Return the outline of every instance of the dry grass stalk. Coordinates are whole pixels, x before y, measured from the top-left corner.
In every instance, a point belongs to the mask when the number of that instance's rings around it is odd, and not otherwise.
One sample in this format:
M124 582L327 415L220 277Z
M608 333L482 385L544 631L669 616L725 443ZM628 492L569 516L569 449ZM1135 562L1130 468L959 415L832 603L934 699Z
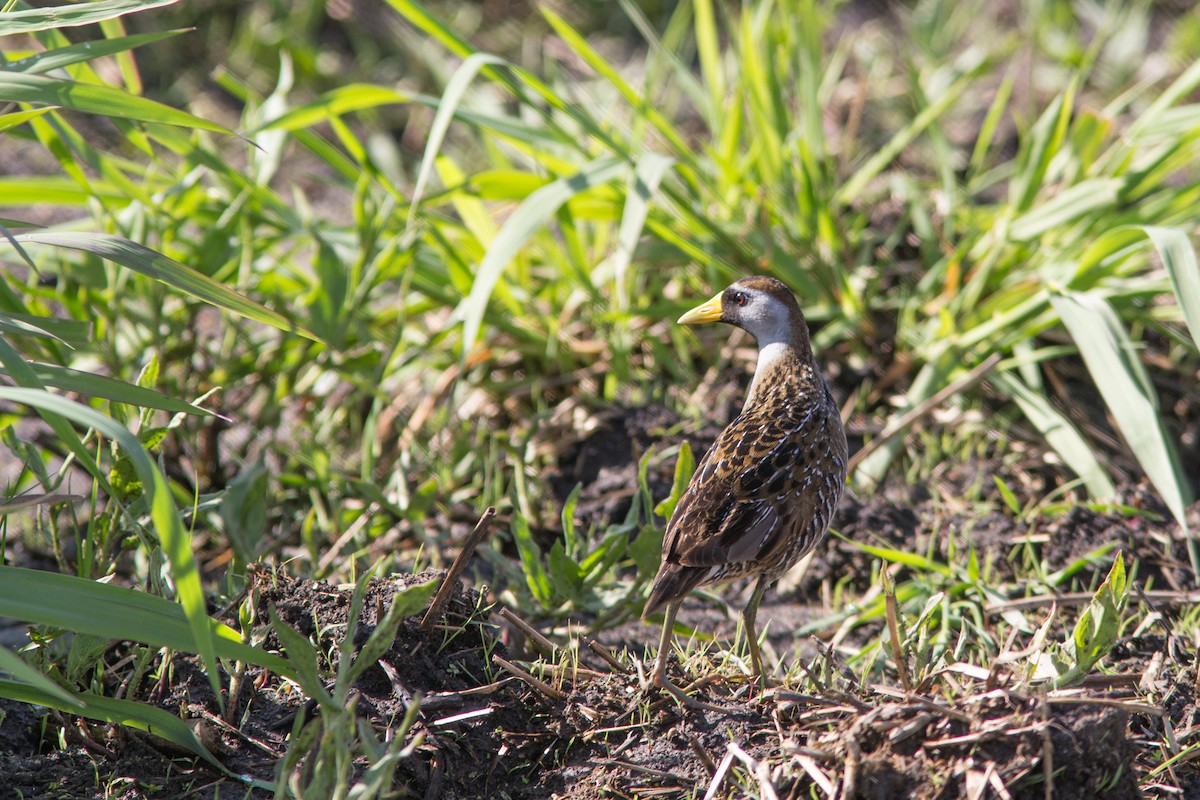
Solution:
M420 625L421 631L428 632L436 621L440 619L449 600L458 584L459 579L476 548L490 532L492 520L495 516L495 508L488 507L465 542L444 578L442 583Z
M566 694L535 677L528 672L500 657L493 655L493 660L502 668L552 699L563 702L567 698Z

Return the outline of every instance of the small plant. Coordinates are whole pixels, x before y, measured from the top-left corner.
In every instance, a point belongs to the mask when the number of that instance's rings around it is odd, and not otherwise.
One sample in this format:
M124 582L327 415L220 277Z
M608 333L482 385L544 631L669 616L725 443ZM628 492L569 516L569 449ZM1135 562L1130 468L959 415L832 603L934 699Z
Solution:
M1087 677L1098 662L1111 650L1119 635L1130 590L1122 556L1119 552L1107 576L1075 624L1070 637L1060 645L1031 655L1034 681L1047 681L1050 688L1060 688L1077 684Z
M638 491L633 495L631 507L621 523L609 526L589 547L589 537L580 534L573 519L581 487L576 487L564 504L561 515L562 538L555 540L548 551L543 552L534 540L525 516L515 514L512 521L512 531L524 573L524 583L543 614L554 616L583 612L596 617L596 627L612 625L634 611L644 599L647 583L658 567L664 527L655 519L669 516L691 476L695 463L690 446L685 442L679 447L671 494L655 505L648 483L648 470L656 455L650 450L641 457L638 467Z
M415 697L389 744L378 741L369 724L356 714L357 697L353 688L357 679L383 656L394 640L402 620L426 606L436 587L436 581L410 586L394 594L391 605L361 647L355 644L366 592L375 571L371 570L357 581L351 599L346 630L336 646L338 657L332 686L328 689L319 669L317 647L271 611L271 624L285 647L303 693L318 703L321 712L311 717L298 713L287 754L277 765L276 797L320 797L368 800L392 791L392 777L399 761L419 748L423 735L409 736L420 704ZM354 782L356 770L365 762L366 771Z

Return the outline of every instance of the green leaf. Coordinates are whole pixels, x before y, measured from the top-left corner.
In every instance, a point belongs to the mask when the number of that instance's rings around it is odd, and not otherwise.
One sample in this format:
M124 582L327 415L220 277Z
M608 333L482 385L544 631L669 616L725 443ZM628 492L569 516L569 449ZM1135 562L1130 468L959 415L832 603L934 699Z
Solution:
M460 306L463 323L462 358L466 358L474 345L486 314L487 304L504 268L526 242L552 218L562 204L573 197L617 177L627 166L622 159L604 158L593 161L576 174L556 180L529 195L505 222L478 267L469 295Z
M1157 395L1143 365L1136 355L1136 348L1110 305L1099 294L1069 292L1051 297L1051 301L1079 350L1086 366L1128 446L1182 528L1187 533L1186 509L1192 498L1174 446L1167 434L1158 406ZM1196 578L1200 581L1200 565L1193 565L1197 570Z
M695 459L689 443L685 440L680 446L675 467L671 494L653 509L656 515L669 519L673 513L695 470Z
M17 103L29 103L59 107L108 117L206 130L235 136L233 131L185 112L109 86L84 83L32 74L0 71L0 100Z
M5 10L0 16L0 36L31 33L65 27L82 26L116 18L129 13L152 9L174 4L179 0L100 0L95 2L13 10Z
M90 343L91 323L78 320L60 319L13 312L5 313L0 312L0 334L9 333L55 340L75 348ZM36 369L36 364L29 361L29 366Z
M583 579L579 566L566 554L561 541L555 541L551 547L547 559L547 571L551 587L555 596L565 598L577 604L583 602L582 593Z
M22 234L15 237L18 241L66 248L89 252L162 282L178 290L218 307L281 330L298 334L315 341L322 341L316 335L288 320L281 315L247 298L189 267L138 243L111 234L75 232L39 232Z
M55 697L65 706L76 710L84 707L84 703L76 699L69 691L55 683L40 672L28 664L17 655L7 648L0 647L0 672L6 673L20 683L26 684L39 691Z
M57 435L62 444L68 448L85 468L100 484L103 490L110 491L111 487L97 462L76 432L63 416L48 408L34 404L35 410ZM0 337L0 364L4 365L6 373L20 386L39 395L44 393L46 397L54 397L45 392L45 388L38 378L37 374L4 337Z
M184 30L169 31L111 38L99 40L91 40L39 53L7 63L6 68L13 71L38 74L44 73L107 56L114 55L148 44L174 37L190 31Z
M262 538L266 530L269 492L268 471L260 456L258 460L246 466L228 486L221 498L218 508L225 533L239 558L246 564L252 563L259 557Z
M1073 79L1065 92L1057 96L1041 115L1028 134L1023 137L1014 175L1009 187L1009 201L1015 212L1023 212L1029 209L1043 186L1050 163L1061 147L1066 135L1074 106L1074 99L1078 81Z
M157 353L152 353L150 359L142 369L136 380L136 385L141 388L152 389L157 385L159 375L160 365Z
M577 483L564 503L560 516L560 521L563 533L563 539L566 552L573 558L579 557L574 515L582 487L582 483Z
M1074 626L1071 639L1063 649L1073 655L1073 663L1067 664L1051 682L1053 689L1081 682L1101 659L1110 652L1119 635L1122 618L1128 599L1128 590L1123 557L1119 552L1103 584L1098 589Z
M675 163L674 159L655 153L646 153L639 158L625 192L625 202L618 234L618 247L612 258L612 264L617 301L616 305L617 311L628 311L630 307L629 297L630 289L627 273L639 240L642 235L649 208L649 200L657 190L663 178Z
M717 127L716 117L722 113L726 103L726 93L722 60L722 55L713 8L712 0L696 0L693 4L696 43L704 85L708 88L710 106L708 110L712 118L709 125Z
M141 496L143 487L131 458L127 456L121 456L115 462L109 474L109 480L115 492L117 498L122 504L127 505Z
M976 79L977 70L961 76L953 83L933 102L921 109L913 120L874 153L842 186L837 192L835 199L838 205L847 206L856 201L867 185L893 161L920 133L928 128L935 120L952 107Z
M993 481L1009 509L1014 515L1019 516L1021 511L1021 506L1015 495L1009 486L997 475L993 475Z
M630 550L630 541L629 532L625 525L611 527L592 552L588 553L579 564L579 571L584 587L594 587L606 579L613 577L607 572Z
M553 592L543 564L540 550L534 541L527 521L522 514L513 514L511 528L528 586L533 596L544 608L552 607Z
M31 119L42 115L49 112L54 109L48 108L39 108L0 115L0 132L22 125ZM9 221L5 224L12 226L18 226L22 223L14 223L14 221Z
M622 76L621 70L611 64L591 45L586 37L570 26L565 19L548 7L543 6L539 10L563 42L602 78L620 93L624 100L658 131L679 157L691 164L695 163L692 147L655 105L637 92ZM667 156L648 153L644 157L651 156L663 159Z
M193 653L197 652L196 642L188 620L178 603L137 590L62 574L0 565L0 615L27 623L48 626L118 641L128 640ZM238 660L264 667L293 677L296 671L282 658L242 642L237 632L223 624L205 617L203 622L213 641L216 654L222 658Z
M191 641L185 646L201 656L215 695L220 696L219 675L213 637L198 569L191 547L191 539L183 527L165 478L135 435L114 420L84 405L32 389L0 387L0 397L53 413L98 431L107 437L116 441L124 454L132 459L137 474L147 494L150 516L171 569L176 591L191 630Z
M85 495L62 493L40 494L31 494L26 493L7 498L0 497L0 514L6 514L28 508L44 505L51 506L69 502L74 503L81 502L87 499Z
M899 563L929 572L935 572L946 575L952 574L952 570L947 566L915 553L910 553L892 548L864 544L859 542L851 541L854 546L868 553L893 563Z
M396 614L401 619L412 616L424 610L429 604L431 599L439 584L439 580L435 579L421 584L413 584L397 591L393 597L387 613Z
M1098 178L1085 181L1058 192L1046 202L1036 206L1012 221L1008 234L1012 241L1023 242L1035 240L1051 231L1064 228L1082 218L1110 213L1117 202L1119 189L1124 181L1114 178Z
M662 556L662 549L665 530L653 525L645 525L629 546L629 552L636 566L639 582L647 586L658 570Z
M1099 499L1108 499L1115 496L1116 490L1097 458L1093 450L1069 419L1055 409L1044 395L1029 388L1016 373L996 372L987 380L1011 398L1064 461L1084 482L1090 496Z
M109 722L145 731L161 737L203 758L226 773L225 768L199 740L189 725L178 717L161 709L142 703L105 697L93 694L77 694L69 701L62 700L59 696L30 685L9 681L0 681L0 696L21 702L45 706L92 719Z
M441 147L450 123L471 82L483 67L490 64L499 65L507 63L504 59L484 53L474 53L461 64L448 83L439 103L429 132L409 207L407 226L411 228L417 213L425 185L433 169L436 156Z
M55 365L35 362L27 362L33 372L44 385L125 404L168 411L174 413L185 413L206 416L217 416L214 412L168 396L152 389L142 387L109 377L80 371ZM0 369L0 374L8 374L7 369Z
M279 617L274 607L268 609L271 625L287 654L287 660L293 677L300 685L305 694L314 699L327 708L333 705L333 700L326 690L319 673L317 652L311 642Z
M70 177L47 175L39 175L35 177L23 176L10 176L0 177L0 204L7 206L17 206L37 204L72 206L85 206L91 198L106 201L119 201L128 199L110 183L103 180L91 180L86 187ZM28 117L40 117L40 113L29 113Z
M649 582L659 570L662 559L662 538L667 532L656 525L644 525L641 532L629 545L629 554L637 568L637 579L649 589Z
M414 101L413 95L371 84L349 84L327 92L311 103L295 107L283 114L262 124L256 131L280 130L293 131L328 122L331 118L356 111L378 107L384 105L407 104Z
M1016 79L1016 69L1010 69L1005 72L1005 76L997 90L979 131L972 153L969 164L971 173L979 173L983 168L987 153L995 137L995 133L1002 119L1009 102Z
M1193 340L1200 350L1200 264L1187 234L1181 229L1145 225L1142 229L1154 244L1171 281L1172 287Z

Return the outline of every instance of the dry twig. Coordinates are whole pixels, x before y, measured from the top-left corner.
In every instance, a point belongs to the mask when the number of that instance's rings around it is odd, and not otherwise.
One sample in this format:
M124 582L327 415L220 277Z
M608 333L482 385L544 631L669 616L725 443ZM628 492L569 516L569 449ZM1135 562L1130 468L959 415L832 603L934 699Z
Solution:
M502 668L552 699L562 701L568 698L566 694L553 687L512 663L498 656L493 655L493 660Z
M444 609L458 584L459 579L474 551L490 531L491 523L495 516L495 508L488 507L471 533L467 538L450 568L444 577L441 585L420 625L421 632L428 632L437 620L441 618Z

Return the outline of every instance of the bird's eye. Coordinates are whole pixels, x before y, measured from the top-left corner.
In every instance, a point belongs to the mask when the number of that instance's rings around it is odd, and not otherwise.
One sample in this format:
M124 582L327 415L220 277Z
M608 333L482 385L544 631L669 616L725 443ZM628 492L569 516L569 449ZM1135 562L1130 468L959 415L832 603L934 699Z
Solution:
M739 291L733 295L733 299L734 303L738 306L745 306L747 302L747 297L745 293Z

